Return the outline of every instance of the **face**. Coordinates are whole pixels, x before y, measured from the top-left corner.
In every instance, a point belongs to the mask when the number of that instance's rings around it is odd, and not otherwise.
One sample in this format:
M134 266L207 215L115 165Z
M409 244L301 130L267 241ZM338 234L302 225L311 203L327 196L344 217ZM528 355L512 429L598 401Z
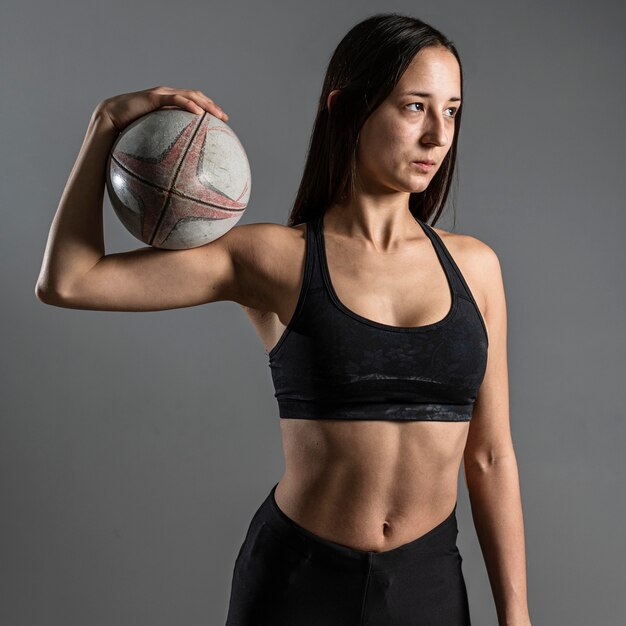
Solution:
M371 193L408 192L420 192L426 189L450 148L454 136L456 112L460 106L460 69L456 59L452 53L442 47L428 47L418 52L392 92L368 119L362 128L357 151L357 170L360 183L364 190ZM415 161L435 161L430 167L422 167ZM418 91L421 95L406 93Z

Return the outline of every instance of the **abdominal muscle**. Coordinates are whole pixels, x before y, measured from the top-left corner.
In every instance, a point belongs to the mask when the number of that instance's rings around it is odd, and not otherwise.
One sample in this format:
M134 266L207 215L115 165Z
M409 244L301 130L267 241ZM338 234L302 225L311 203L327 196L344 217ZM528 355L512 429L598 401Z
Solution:
M321 538L359 550L380 552L390 550L419 538L451 515L457 499L458 475L470 422L383 421L363 420L359 421L280 419L286 470L275 491L276 502L281 510L297 524Z

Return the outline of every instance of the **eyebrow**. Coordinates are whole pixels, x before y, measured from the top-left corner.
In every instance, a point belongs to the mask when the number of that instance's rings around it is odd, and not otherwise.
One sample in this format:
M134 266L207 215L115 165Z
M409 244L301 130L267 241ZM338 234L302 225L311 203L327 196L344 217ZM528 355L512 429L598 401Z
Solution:
M430 97L433 95L431 94L426 92L408 91L401 94L404 95L410 95L422 97ZM450 98L449 99L448 101L461 101L461 98L455 96Z

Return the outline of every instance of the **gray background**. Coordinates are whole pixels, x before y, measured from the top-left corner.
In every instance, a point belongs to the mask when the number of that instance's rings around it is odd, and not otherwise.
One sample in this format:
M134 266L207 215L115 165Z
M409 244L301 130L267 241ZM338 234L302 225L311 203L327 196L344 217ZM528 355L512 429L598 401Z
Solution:
M231 115L229 123L246 146L253 174L251 203L241 222L285 222L300 178L323 75L333 49L352 25L376 11L412 13L439 28L458 44L466 75L455 224L445 220L437 225L476 236L497 251L503 270L508 303L511 421L520 472L527 544L529 601L533 626L623 625L626 614L624 499L626 431L623 402L625 348L624 247L624 9L618 2L337 2L119 2L5 2L0 10L2 149L0 155L2 316L0 458L0 622L8 626L224 624L234 560L253 513L284 471L277 411L265 352L244 312L233 302L163 312L135 313L79 311L49 307L35 299L34 289L50 224L95 105L108 96L162 84L203 90ZM493 600L460 473L459 541L475 625L496 625ZM142 246L117 221L105 196L105 237L108 254Z

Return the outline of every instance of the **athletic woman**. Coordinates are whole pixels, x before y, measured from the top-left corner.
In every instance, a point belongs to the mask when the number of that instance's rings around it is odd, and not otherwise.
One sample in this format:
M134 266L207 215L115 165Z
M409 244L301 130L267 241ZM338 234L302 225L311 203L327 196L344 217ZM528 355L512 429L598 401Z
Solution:
M245 308L268 354L281 423L286 471L253 516L234 566L227 626L467 626L471 622L457 541L457 480L461 461L500 625L528 626L523 521L517 466L509 425L505 295L499 261L492 248L475 238L434 228L446 201L455 166L463 97L462 65L453 42L418 18L379 13L354 26L335 50L326 73L301 186L286 226L269 223L237 225L219 239L198 248L176 251L148 247L125 253L104 254L102 204L106 159L117 134L138 117L161 107L179 107L199 114L206 111L227 121L229 116L203 92L162 86L106 99L97 106L51 227L36 293L43 302L60 307L125 311L153 311L230 300Z

